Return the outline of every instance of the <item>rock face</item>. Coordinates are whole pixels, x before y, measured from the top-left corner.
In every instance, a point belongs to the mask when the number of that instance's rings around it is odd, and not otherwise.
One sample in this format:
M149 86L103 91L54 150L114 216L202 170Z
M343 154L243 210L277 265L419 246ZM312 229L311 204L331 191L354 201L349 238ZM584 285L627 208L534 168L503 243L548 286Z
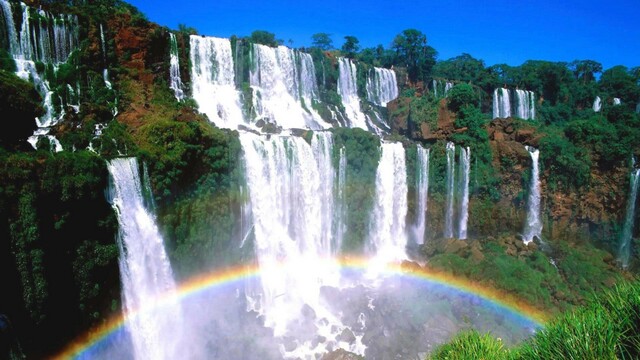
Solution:
M338 350L333 351L324 355L321 359L324 360L363 360L364 358L355 354L354 354L342 349L338 349Z

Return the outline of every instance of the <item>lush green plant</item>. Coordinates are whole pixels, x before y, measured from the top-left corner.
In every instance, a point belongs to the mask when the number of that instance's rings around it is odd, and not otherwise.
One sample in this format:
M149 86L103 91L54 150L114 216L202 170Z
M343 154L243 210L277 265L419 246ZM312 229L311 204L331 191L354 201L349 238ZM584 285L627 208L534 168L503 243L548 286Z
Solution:
M355 58L356 53L358 52L360 48L359 41L355 36L346 36L344 37L345 41L341 48L342 55L348 58Z
M470 331L461 333L447 343L437 348L428 358L434 360L440 359L445 360L457 360L490 359L494 360L501 359L510 359L508 350L500 340L495 338L489 334L481 334L476 331Z
M361 253L369 230L369 215L375 193L375 180L380 154L380 141L378 137L364 130L357 128L338 128L333 130L334 134L334 151L333 156L334 166L338 168L340 148L344 148L346 157L346 183L344 192L347 210L346 221L346 234L343 244L343 251Z
M431 73L432 69L435 64L436 50L427 45L427 38L421 31L414 29L408 29L403 31L395 37L392 43L392 48L396 53L396 64L407 68L409 79L411 82L424 81L431 77Z

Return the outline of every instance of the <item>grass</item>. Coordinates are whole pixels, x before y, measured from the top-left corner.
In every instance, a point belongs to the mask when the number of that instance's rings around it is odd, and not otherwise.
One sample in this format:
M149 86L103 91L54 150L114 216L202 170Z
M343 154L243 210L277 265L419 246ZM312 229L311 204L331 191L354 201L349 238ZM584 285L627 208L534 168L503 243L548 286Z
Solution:
M480 334L476 332L469 332L460 334L450 342L439 347L427 358L432 360L481 359L587 359L597 360L616 359L636 359L640 357L640 281L618 285L588 300L587 304L560 316L549 324L530 339L518 347L510 349L504 347L500 339L495 339L489 334Z

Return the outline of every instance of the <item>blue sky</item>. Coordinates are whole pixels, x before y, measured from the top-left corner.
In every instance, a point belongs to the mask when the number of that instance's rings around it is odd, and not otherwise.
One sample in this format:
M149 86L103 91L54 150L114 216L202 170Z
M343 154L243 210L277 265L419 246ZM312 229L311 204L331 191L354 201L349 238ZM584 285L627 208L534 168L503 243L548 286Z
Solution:
M290 38L294 47L309 46L312 34L320 32L330 33L335 47L341 47L345 35L356 36L364 48L382 44L387 48L395 36L404 29L415 28L426 34L429 44L439 52L438 59L444 60L465 52L485 61L487 65L502 63L519 65L528 59L558 61L571 61L577 59L590 59L602 63L605 69L615 65L640 66L640 0L612 1L538 0L461 1L431 0L426 1L386 0L355 1L351 0L318 0L314 1L276 0L247 1L235 0L186 0L178 1L156 0L132 0L132 4L145 13L150 20L174 29L181 23L196 28L200 34L221 37L249 35L253 30L268 30L287 43Z

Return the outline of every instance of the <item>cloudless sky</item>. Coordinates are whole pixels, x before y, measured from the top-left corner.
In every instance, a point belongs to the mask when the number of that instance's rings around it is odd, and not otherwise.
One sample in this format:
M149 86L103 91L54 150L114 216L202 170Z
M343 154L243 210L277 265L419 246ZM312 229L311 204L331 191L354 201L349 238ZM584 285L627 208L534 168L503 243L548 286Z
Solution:
M411 0L317 0L311 1L279 0L171 0L129 0L152 21L176 30L179 23L196 28L199 34L222 37L250 35L253 30L266 30L274 33L288 45L291 39L293 47L310 46L312 34L322 32L331 34L334 47L338 48L343 44L345 34L359 38L361 47L373 47L381 44L388 48L395 36L405 29L415 28L427 35L428 43L438 51L438 59L443 60L465 53L485 61L486 66L501 63L517 66L527 60L572 61L576 59L588 59L600 62L605 69L618 65L630 67L640 66L640 0L614 0L606 1L584 0L498 0L494 1L472 0Z

